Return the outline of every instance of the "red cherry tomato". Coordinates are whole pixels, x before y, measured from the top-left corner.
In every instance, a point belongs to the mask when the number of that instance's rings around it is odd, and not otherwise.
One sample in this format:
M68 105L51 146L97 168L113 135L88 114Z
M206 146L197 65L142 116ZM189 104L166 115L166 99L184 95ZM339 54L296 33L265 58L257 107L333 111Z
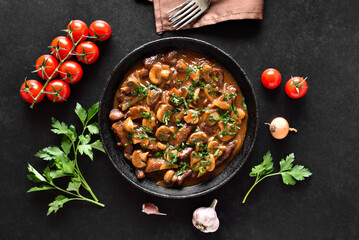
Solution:
M57 67L58 66L58 62L56 58L55 57L51 55L46 54L41 56L37 59L35 67L38 74L41 78L46 79L52 75L54 73L54 74L52 77L52 79L56 77L58 74L58 72L53 73Z
M86 40L88 35L88 29L87 24L80 20L73 20L68 24L67 29L68 30L72 31L72 37L72 38L75 43L79 41L82 42ZM68 36L71 40L71 34L69 31L68 34Z
M285 90L288 96L294 99L297 99L303 97L307 92L308 86L306 80L307 78L304 79L304 78L296 76L297 77L293 77L289 80L288 81L285 86Z
M99 50L97 46L97 45L92 42L87 41L81 43L77 46L75 51L77 55L78 60L86 64L91 64L95 62L98 59L99 55Z
M23 99L27 102L32 103L34 99L38 96L43 86L39 81L35 80L25 80L27 81L23 83L20 89L20 93ZM42 101L45 95L42 93L36 101L35 103Z
M66 100L69 96L71 91L69 86L65 81L61 80L53 80L49 82L50 83L46 86L45 91L47 92L46 95L49 99L55 102L61 102ZM55 98L56 95L56 100Z
M51 52L57 59L61 60L65 60L71 57L71 55L68 55L72 49L73 45L73 42L68 38L63 36L58 36L52 41L51 46Z
M261 80L264 86L265 87L269 89L274 89L278 87L280 85L281 81L281 75L278 70L277 70L273 68L268 68L270 69L267 69L262 73Z
M81 80L81 79L83 75L83 70L79 63L78 63L74 61L66 61L60 66L59 70L60 76L65 82L73 84L76 83Z
M111 35L111 29L110 25L106 22L102 20L97 20L90 24L89 30L90 36L96 37L95 38L96 40L103 41L107 40Z

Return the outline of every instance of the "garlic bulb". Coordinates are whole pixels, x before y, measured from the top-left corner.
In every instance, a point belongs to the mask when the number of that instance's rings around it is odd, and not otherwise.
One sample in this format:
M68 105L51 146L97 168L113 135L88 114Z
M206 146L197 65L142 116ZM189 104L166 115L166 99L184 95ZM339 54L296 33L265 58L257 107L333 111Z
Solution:
M194 211L193 216L192 222L195 227L201 231L205 233L215 232L219 227L219 220L216 213L215 208L217 203L217 199L214 199L210 207L207 208L203 207L199 208Z

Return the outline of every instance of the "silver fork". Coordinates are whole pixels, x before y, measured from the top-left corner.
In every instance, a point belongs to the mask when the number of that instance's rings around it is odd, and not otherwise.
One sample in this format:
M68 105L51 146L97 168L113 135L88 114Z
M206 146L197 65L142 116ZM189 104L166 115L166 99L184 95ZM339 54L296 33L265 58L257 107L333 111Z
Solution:
M201 15L208 9L210 4L210 0L188 0L173 9L167 12L167 14L169 14L179 9L181 9L180 10L174 13L169 16L169 19L173 26L177 30L178 30L190 23Z

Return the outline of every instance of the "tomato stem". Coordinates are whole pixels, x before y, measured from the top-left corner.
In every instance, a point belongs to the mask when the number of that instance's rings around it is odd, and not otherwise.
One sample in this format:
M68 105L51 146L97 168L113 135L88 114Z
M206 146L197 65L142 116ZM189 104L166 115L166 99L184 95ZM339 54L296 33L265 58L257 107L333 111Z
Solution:
M55 69L53 73L49 76L47 76L47 79L41 90L38 95L34 98L32 103L30 107L32 110L38 98L43 94L45 94L45 91L46 87L51 80L55 73L59 72L59 69L62 64L67 60L69 56L73 54L73 52L77 46L80 42L83 36L81 36L81 38L75 43L72 38L70 38L73 43L73 46L69 52L66 56L66 57L62 59L58 59L60 60L58 65ZM70 36L72 36L71 32L70 34L69 32ZM56 98L55 96L54 101Z

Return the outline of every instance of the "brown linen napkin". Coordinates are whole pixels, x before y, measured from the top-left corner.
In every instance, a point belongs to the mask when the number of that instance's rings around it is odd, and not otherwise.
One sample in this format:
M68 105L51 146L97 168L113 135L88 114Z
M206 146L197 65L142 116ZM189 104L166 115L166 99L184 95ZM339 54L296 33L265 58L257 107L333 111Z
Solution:
M193 28L197 28L202 26L216 24L216 23L230 20L249 19L262 19L263 4L263 0L211 0L211 4L209 9L195 21L184 28L185 29ZM174 30L169 21L167 12L185 1L186 0L148 0L153 2L154 6L155 19L156 25L156 33L161 34L165 31L170 31Z

